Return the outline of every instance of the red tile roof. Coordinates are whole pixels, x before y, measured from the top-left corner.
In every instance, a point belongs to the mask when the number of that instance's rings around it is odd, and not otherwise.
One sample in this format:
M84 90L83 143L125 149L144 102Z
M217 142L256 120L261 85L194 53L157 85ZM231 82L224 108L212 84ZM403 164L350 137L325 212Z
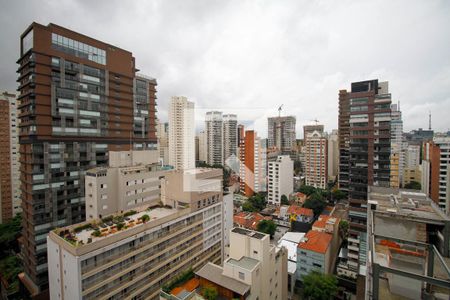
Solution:
M290 214L301 215L308 216L312 217L314 214L312 209L310 209L302 207L295 205L291 205L288 210L287 212L290 216Z
M304 237L300 243L299 242L298 248L324 254L327 250L328 249L332 239L332 235L328 233L311 230L304 236Z
M262 220L272 220L272 217L268 216L265 217L258 213L254 212L241 212L233 216L233 221L240 226L249 229L254 230L258 229L257 228L258 223Z
M318 220L313 223L313 227L324 228L325 228L326 224L327 224L328 220L333 219L333 218L337 220L336 221L335 223L337 224L341 221L340 220L339 218L327 215L320 215L318 219Z

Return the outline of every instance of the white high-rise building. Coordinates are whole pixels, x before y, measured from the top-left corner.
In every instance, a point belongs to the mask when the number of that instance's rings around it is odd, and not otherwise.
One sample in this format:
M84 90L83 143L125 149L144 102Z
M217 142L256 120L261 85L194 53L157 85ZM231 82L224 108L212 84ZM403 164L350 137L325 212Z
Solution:
M432 185L438 185L439 187L438 193L439 205L447 214L450 214L450 137L434 137L433 140L434 144L439 148L439 170L438 183L434 184L434 178L432 174Z
M170 164L169 163L169 143L168 139L169 129L169 125L166 121L166 123L158 123L157 126L157 134L160 159L161 159L164 165Z
M295 116L286 116L282 117L268 117L268 138L267 147L271 149L275 149L284 153L292 151L295 146L296 140L296 133L295 129L296 125L296 120Z
M218 164L223 165L223 121L222 112L216 111L206 112L205 125L205 129L207 141L207 164L212 165Z
M194 107L194 103L187 100L187 98L182 96L175 96L171 98L169 113L169 164L178 170L195 168L195 126Z
M281 205L281 196L284 195L289 198L289 196L293 191L293 181L294 163L288 155L277 156L279 157L274 161L268 162L268 203L274 205Z
M339 170L339 147L338 130L333 130L331 134L328 137L328 177L329 179L334 181L336 178L338 174Z
M198 136L199 140L199 161L206 162L207 160L207 139L206 132L201 130Z
M327 184L328 176L327 145L327 140L323 133L316 131L311 132L313 133L308 133L306 138L305 151L305 165L306 185L314 186L315 187L325 189Z
M233 155L237 157L238 155L237 150L238 146L237 127L237 115L233 114L228 114L223 116L223 158L225 163L228 158Z

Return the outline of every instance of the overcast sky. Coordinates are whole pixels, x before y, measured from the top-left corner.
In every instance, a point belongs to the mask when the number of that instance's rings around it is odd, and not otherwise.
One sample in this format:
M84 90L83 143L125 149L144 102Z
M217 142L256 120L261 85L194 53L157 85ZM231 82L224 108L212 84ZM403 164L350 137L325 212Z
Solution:
M211 1L166 1L12 1L0 0L0 89L14 90L17 86L16 61L19 54L19 36L31 22L35 21L46 25L51 22L131 51L141 72L156 78L158 82L158 117L166 122L168 101L172 95L185 95L196 103L198 124L202 124L204 112L211 109L238 114L238 118L247 124L253 119L261 136L266 137L266 117L278 114L277 107L284 103L282 114L297 116L297 137L302 135L302 126L318 119L328 132L337 127L338 89L350 89L350 82L377 78L389 83L394 102L400 101L405 131L428 126L428 111L432 112L433 130L450 131L450 1L310 1Z

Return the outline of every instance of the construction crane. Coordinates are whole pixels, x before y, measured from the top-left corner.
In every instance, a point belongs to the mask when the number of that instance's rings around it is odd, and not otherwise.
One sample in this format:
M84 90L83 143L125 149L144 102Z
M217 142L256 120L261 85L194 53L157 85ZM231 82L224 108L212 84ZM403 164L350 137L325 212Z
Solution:
M281 116L281 111L284 104L281 104L278 109L279 117Z
M316 123L316 125L321 121L317 120L317 118L313 120L308 120L311 121L312 121Z

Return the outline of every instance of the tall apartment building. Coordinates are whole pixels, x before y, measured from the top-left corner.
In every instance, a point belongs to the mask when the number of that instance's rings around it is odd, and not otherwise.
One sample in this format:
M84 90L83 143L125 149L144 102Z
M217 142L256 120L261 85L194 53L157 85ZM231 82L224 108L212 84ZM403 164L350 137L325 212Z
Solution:
M294 163L288 155L277 156L279 157L274 161L268 162L268 203L274 205L281 205L281 196L284 195L289 199L289 195L293 193L293 183L294 167Z
M413 145L415 144L410 145L406 144L404 147L404 161L402 181L402 186L404 186L412 181L415 181L421 183L421 168L420 164L421 158L421 145Z
M388 83L374 80L351 83L351 91L341 90L339 94L340 109L339 114L340 154L340 179L349 190L349 243L348 248L359 249L349 256L349 260L363 270L365 266L366 251L367 195L368 185L390 187L391 123L391 95L388 89Z
M328 160L327 165L328 175L328 179L333 181L337 178L339 170L339 141L338 130L332 130L331 134L328 136L327 143L328 145L327 150Z
M157 126L157 132L158 144L160 159L161 159L163 164L166 165L170 164L169 163L169 136L168 138L169 132L169 125L166 121L166 123L158 123Z
M314 131L307 134L305 145L305 167L304 171L305 177L305 181L306 185L308 185L323 189L327 188L328 174L328 150L327 139L324 134L318 131Z
M93 220L122 211L126 211L138 207L145 205L153 205L159 202L160 198L160 179L167 171L162 170L159 161L159 155L158 150L145 150L141 151L131 151L109 152L109 167L97 167L86 171L85 182L86 220Z
M317 124L313 125L304 125L303 128L303 136L304 142L305 144L308 137L308 135L316 131L320 133L323 133L324 131L324 125L320 124Z
M188 101L186 97L181 96L179 97L175 96L171 98L169 113L169 164L178 170L189 169L195 168L195 127L194 104L193 102Z
M201 130L198 136L199 141L198 145L199 149L198 148L199 156L199 161L205 162L206 164L207 158L207 139L206 132Z
M51 232L48 237L49 277L51 299L96 299L100 298L119 299L154 299L158 297L160 287L191 267L195 272L208 262L220 264L222 260L222 241L223 237L222 220L222 190L221 185L222 171L218 169L197 169L195 170L170 172L165 185L161 188L165 191L162 205L146 206L123 213L118 213L102 219L65 227ZM186 175L191 184L195 185L199 181L203 191L185 191L182 186Z
M391 168L390 177L390 186L394 188L399 188L403 178L404 155L403 146L403 125L402 116L399 105L395 104L391 104L391 153L390 170Z
M268 117L268 137L267 148L274 148L283 153L289 154L295 146L296 140L296 132L295 128L296 124L296 120L295 116L286 116L282 117Z
M238 151L237 153L238 143L238 132L237 115L233 114L227 114L223 116L223 149L224 153L223 158L225 163L228 158L233 155L238 157Z
M205 124L205 128L207 143L207 164L212 165L216 164L223 165L223 156L224 152L223 149L224 145L223 136L224 131L223 126L223 121L222 112L215 111L211 111L206 113Z
M19 97L20 139L23 223L23 254L25 275L20 277L23 283L34 296L48 287L46 235L50 230L83 221L85 217L84 176L87 169L108 164L108 150L129 150L131 145L136 149L156 149L155 107L156 103L156 80L136 73L135 59L130 52L54 24L44 25L32 23L20 37L19 79Z
M247 130L243 139L240 145L240 192L249 197L256 193L261 192L266 190L266 148L261 140L257 135L256 131L252 130Z
M19 158L19 142L18 144L19 123L17 113L17 104L16 95L4 91L0 96L0 164L4 167L0 173L0 224L10 220L20 211L20 181Z
M450 214L450 137L435 137L432 141L424 143L422 166L422 190L434 201L438 204L440 208L448 214Z

